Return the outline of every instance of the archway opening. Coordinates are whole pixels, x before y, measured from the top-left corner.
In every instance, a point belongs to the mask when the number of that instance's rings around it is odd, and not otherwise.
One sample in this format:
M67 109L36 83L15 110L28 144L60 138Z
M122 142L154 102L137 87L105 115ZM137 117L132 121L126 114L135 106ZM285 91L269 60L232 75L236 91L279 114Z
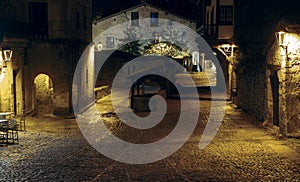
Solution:
M49 115L53 114L54 109L53 102L53 98L54 92L52 79L47 75L45 74L40 74L36 76L34 80L35 90L35 98L34 96L35 102L35 106L36 114L39 115Z
M279 126L279 119L280 121L279 114L279 82L278 75L277 71L271 70L270 78L268 86L269 92L271 92L269 98L269 108L270 120L274 121L273 122L273 125L278 126Z

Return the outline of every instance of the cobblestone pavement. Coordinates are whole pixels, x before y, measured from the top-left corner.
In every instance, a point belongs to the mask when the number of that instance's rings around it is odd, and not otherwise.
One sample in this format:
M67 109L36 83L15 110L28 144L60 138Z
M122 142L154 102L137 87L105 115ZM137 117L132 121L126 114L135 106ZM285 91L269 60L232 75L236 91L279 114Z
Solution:
M227 106L226 113L222 126L214 140L208 147L202 150L198 148L200 136L208 116L210 101L201 101L202 108L198 124L192 136L184 146L174 154L162 160L150 164L138 165L132 165L120 163L105 157L90 146L82 135L75 120L50 117L35 118L31 117L27 118L27 131L20 133L20 145L0 146L0 181L165 181L169 180L186 181L274 181L295 181L300 180L300 155L292 148L290 143L284 139L279 139L263 130L251 124L252 118L240 111ZM143 140L148 141L168 133L174 125L172 121L176 114L171 112L166 118L166 122L162 122L158 131L154 132L150 130L142 133L121 126L110 111L111 109L107 104L109 96L97 105L101 107L101 111L106 117L107 126L114 130L114 133L125 140L130 140L138 135ZM168 100L172 106L178 104L178 100Z

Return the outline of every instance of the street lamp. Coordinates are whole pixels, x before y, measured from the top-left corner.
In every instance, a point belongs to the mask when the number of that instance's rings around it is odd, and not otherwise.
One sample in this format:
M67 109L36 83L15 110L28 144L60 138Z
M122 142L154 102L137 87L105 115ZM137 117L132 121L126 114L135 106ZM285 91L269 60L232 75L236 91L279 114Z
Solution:
M233 44L223 44L218 46L217 45L217 49L228 58L228 57L232 57L233 56L234 48L238 47L237 46Z
M285 39L289 39L285 37L287 33L282 31L278 31L280 32L276 32L275 35L276 40L280 48L282 48L284 51L284 55L280 54L283 56L285 56L285 67L291 67L290 61L289 58L288 46L289 42Z
M3 60L3 61L7 62L11 61L12 57L12 54L13 52L10 48L6 47L4 48L2 48Z
M94 51L102 51L103 49L103 45L100 41L99 43L96 43L94 47Z
M287 43L285 41L284 43L284 38L285 32L281 31L280 32L276 32L275 34L276 40L278 43L280 47L285 48L287 47Z
M12 55L13 51L10 48L6 47L4 48L2 48L1 52L0 50L1 55L0 53L0 72L2 72L3 68L6 68L7 67L6 62L7 62L11 61L12 57Z

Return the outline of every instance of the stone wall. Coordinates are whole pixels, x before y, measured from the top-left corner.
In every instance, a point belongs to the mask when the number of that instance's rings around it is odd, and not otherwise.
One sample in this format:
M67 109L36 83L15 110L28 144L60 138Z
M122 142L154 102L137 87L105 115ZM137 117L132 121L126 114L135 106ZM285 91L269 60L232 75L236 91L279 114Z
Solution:
M1 0L0 3L0 17L4 17L20 21L25 21L28 19L27 8L28 8L27 3L28 0Z
M237 89L238 104L244 111L253 115L254 115L257 120L263 122L266 118L267 120L267 83L266 72L265 67L257 67L255 70L254 68L250 69L248 68L250 71L245 71L247 68L241 69L238 71L237 76L237 85L238 91Z
M21 42L16 42L12 45L9 41L5 44L10 46L13 51L12 61L4 63L6 67L0 71L0 83L1 87L0 94L0 111L9 111L16 112L16 114L22 114L24 109L24 96L22 90L23 71L22 70L23 66L22 62L24 59L24 48L25 44ZM1 55L0 58L1 60Z
M288 122L287 125L287 131L290 133L300 132L300 60L294 60L296 61L292 62L291 68L287 68L286 72L287 76L287 80L285 84L286 90L286 91L285 95L282 95L282 97L286 97L287 106L286 111L287 113L286 118Z
M72 102L73 108L76 113L79 113L85 110L92 104L95 102L95 90L94 92L95 84L95 66L94 49L94 45L91 45L86 48L80 59L80 61L77 65L75 73L74 78L72 78L72 81L74 81L71 86L72 90Z
M154 31L157 36L161 37L163 41L167 41L180 46L184 49L189 50L196 46L195 38L193 35L189 35L190 29L195 30L196 26L195 22L183 18L156 8L149 5L143 5L128 10L99 20L93 24L93 31L92 36L94 42L103 44L103 47L106 48L106 37L114 37L114 48L116 49L127 43L128 40L155 39L155 35L153 33ZM124 24L117 29L116 28L110 29L115 26L127 22L131 20L131 12L139 12L139 19L148 18L146 21L139 21L139 26L131 26L130 21L128 24ZM150 12L158 12L158 18L162 19L171 20L169 21L163 21L158 20L158 26L150 26ZM189 28L184 29L174 22L177 22L184 25ZM172 32L171 33L167 35L168 32ZM101 33L101 37L97 37L100 35ZM133 37L135 38L130 38L129 36Z
M131 12L139 12L139 19L148 18L150 18L150 13L153 12L157 12L158 14L158 18L172 20L170 21L175 21L185 25L193 29L197 28L196 27L196 23L192 21L173 14L171 14L160 9L147 5L143 6L140 6L136 8L130 9L127 11L121 12L117 14L101 19L94 23L93 25L92 36L94 40L96 38L95 37L103 32L108 29L114 26L131 20ZM152 27L156 29L158 28L156 27ZM149 19L149 23L150 25L150 21Z
M35 109L34 106L35 99L34 96L35 91L34 80L36 76L42 73L48 75L52 79L54 92L53 100L54 114L59 115L66 115L71 112L71 108L72 103L71 98L71 88L73 77L75 67L81 53L80 45L83 47L84 43L77 42L73 41L45 41L41 40L32 42L29 51L29 63L25 67L25 73L26 77L25 90L26 97L25 98L25 107L29 110ZM75 47L74 44L78 44Z
M11 84L13 83L13 72L12 67L10 62L8 63L6 63L7 68L2 69L0 76L0 83L1 87L0 92L0 100L1 98L0 109L2 111L13 111L13 97Z
M273 74L277 74L278 78L279 85L278 89L279 107L279 113L277 113L279 116L279 125L281 133L285 135L289 135L295 133L299 133L300 129L300 67L300 56L290 57L286 57L284 48L279 47L277 42L273 42L271 47L267 53L267 62L269 66L269 77ZM268 113L271 118L273 114L277 114L272 112L273 107L273 103L270 101L273 97L268 96L269 100ZM271 94L273 90L270 84L268 84L268 93Z
M113 82L116 75L123 66L129 61L133 60L136 57L128 53L120 51L114 51L112 54L111 51L107 51L103 50L105 51L97 51L95 52L95 56L96 64L104 60L100 59L107 56L111 53L111 54L105 62L102 67L99 73L95 73L97 77L96 82L96 87L109 85L111 86Z
M23 85L24 79L24 75L23 67L24 69L24 64L23 60L25 60L26 54L27 47L27 43L26 43L22 42L24 43L19 43L19 46L21 47L15 48L14 48L12 64L13 72L13 79L14 79L12 84L14 85L14 92L15 96L13 100L12 99L12 103L15 102L15 104L11 110L16 112L17 115L19 115L23 114L24 110L25 110L24 99L25 98L23 89L24 89Z
M78 0L52 1L48 1L49 23L49 39L61 39L80 40L88 42L91 41L91 20L92 14L91 10L92 8L92 4L91 0ZM76 19L78 15L78 20Z
M53 84L51 78L48 76L44 74L41 74L37 76L34 81L36 91L35 94L35 100L36 110L38 115L53 114Z
M53 113L57 115L68 115L72 110L72 103L71 99L72 91L72 84L75 67L82 53L91 40L92 0L68 0L64 1L52 0L4 0L0 2L0 17L12 20L16 20L28 23L29 21L28 3L41 2L47 3L48 19L48 36L35 35L35 31L27 32L26 26L23 30L17 32L22 34L15 37L14 30L4 29L4 37L1 33L1 47L7 46L13 49L13 56L12 63L8 63L7 72L0 75L0 82L2 89L0 92L0 110L5 111L15 111L17 115L23 114L23 110L30 112L37 108L35 106L36 96L35 98L36 89L34 85L34 80L36 76L42 73L48 75L53 81ZM89 74L85 74L82 78L88 77L93 80L94 71L92 69ZM25 39L25 42L19 42L19 39Z

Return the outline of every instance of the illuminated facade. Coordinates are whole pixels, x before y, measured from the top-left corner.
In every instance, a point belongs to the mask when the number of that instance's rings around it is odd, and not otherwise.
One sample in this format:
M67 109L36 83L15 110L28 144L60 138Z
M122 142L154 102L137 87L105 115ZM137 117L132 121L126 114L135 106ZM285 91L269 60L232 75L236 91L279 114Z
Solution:
M71 93L73 74L76 64L81 54L87 45L91 40L91 0L84 1L76 0L59 1L43 0L6 0L0 2L0 17L1 47L10 47L13 51L12 61L7 64L7 68L0 76L1 88L2 86L1 94L0 111L13 111L18 115L26 112L30 112L34 111L38 114L46 114L65 115L70 114L72 110Z
M135 39L140 39L155 40L155 42L150 45L140 54L135 54L135 50L131 50L134 45L130 44L127 52L129 52L137 56L151 54L167 56L177 59L182 59L184 63L182 63L188 72L205 72L207 77L213 77L213 83L202 83L198 86L208 86L211 84L215 86L216 74L216 69L212 61L205 59L205 54L198 53L197 63L192 60L196 57L192 55L194 51L192 48L198 46L197 40L193 37L188 35L188 30L178 26L172 21L178 22L196 31L196 21L190 20L181 16L159 8L147 3L141 3L140 5L124 10L112 15L96 20L93 24L93 41L99 46L99 50L112 50L120 48L129 37L135 37ZM114 29L107 32L104 31L115 25L123 23L131 20L131 26L124 28L124 32ZM145 33L149 30L143 30L141 24L147 24L150 30L152 29L153 34ZM104 32L105 32L105 36L103 33L100 41L96 36ZM173 49L174 47L178 47L183 50L178 51ZM147 18L149 19L141 23L140 19L143 19ZM200 80L198 77L204 77L198 75L195 79ZM164 19L169 21L161 21L158 19ZM118 37L114 37L113 35L118 35ZM144 43L145 42L141 42L143 47ZM220 33L221 36L225 36ZM135 70L133 68L129 70ZM217 28L222 28L221 26Z
M268 80L268 98L268 119L269 123L279 127L281 133L287 136L299 136L300 130L300 104L299 100L300 90L300 35L299 37L300 28L299 24L284 22L280 22L271 41L270 41L265 50L267 65L266 79Z
M237 48L233 40L234 34L234 17L234 0L198 0L197 3L198 10L197 23L197 31L209 44L214 50L219 60L223 70L225 78L227 81L228 94L232 95L231 99L236 103L236 96L235 96L237 89L236 81L235 64L235 58L234 52Z
M136 32L135 29L139 27L141 22L138 20L148 18L149 20L149 26L147 27L153 28L153 32L157 33L153 35L144 34L145 31L137 31L141 34L133 35L138 39L155 39L159 40L162 39L171 41L171 36L165 33L168 32L167 27L172 28L172 21L178 22L194 30L196 29L196 25L195 21L190 20L186 18L180 16L146 3L142 3L138 5L101 19L97 20L93 23L93 40L98 44L102 44L102 50L112 49L116 49L123 45L128 35L133 33L131 32ZM123 23L131 20L131 26L126 28L126 32L120 32L118 30L118 37L113 37L114 32L111 32L111 34L103 35L104 39L95 41L95 38L106 30L116 25ZM184 49L188 50L192 46L187 44L191 43L195 43L195 40L188 40L188 35L186 35L186 30L177 30L178 35L176 40L173 40L178 44ZM165 19L170 20L168 26L165 21L159 21L159 19Z
M227 40L229 40L233 38L234 32L234 1L232 0L199 0L197 4L198 8L200 12L198 18L198 31L209 41L214 41L218 40L218 42L219 42L223 41L227 43Z

